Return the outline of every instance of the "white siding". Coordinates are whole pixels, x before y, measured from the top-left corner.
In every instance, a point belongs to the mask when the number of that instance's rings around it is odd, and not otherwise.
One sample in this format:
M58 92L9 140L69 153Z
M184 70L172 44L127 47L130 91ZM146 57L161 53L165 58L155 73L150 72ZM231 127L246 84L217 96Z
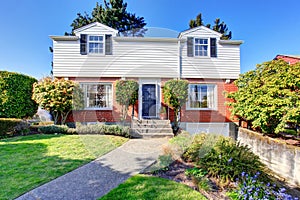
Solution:
M147 41L140 41L136 42L132 41L115 41L113 38L113 55L80 55L80 45L79 41L54 41L54 53L53 58L54 66L53 70L54 76L65 77L170 77L170 78L178 76L178 47L176 42L165 42L159 41L155 42Z
M211 32L204 29L200 29L190 33L182 35L182 38L192 37L197 38L211 38L209 37L217 38L217 58L205 57L187 57L187 45L186 41L181 47L182 51L181 64L182 62L182 78L206 78L229 79L238 79L240 72L240 45L234 45L230 44L222 45L219 44L219 38L218 34L212 34Z
M145 40L141 38L137 40L132 39L126 40L113 38L113 42L112 55L80 55L80 41L53 41L53 47L54 51L53 58L54 65L53 70L54 76L61 77L133 77L174 78L178 77L179 69L178 43L176 39L166 41L162 39ZM201 27L184 32L179 36L183 39L190 37L194 37L207 38L212 37L217 38L217 58L203 57L187 57L187 43L181 40L181 69L180 71L182 78L203 78L226 79L234 79L238 78L240 71L240 49L239 44L219 44L220 34L203 27ZM116 31L98 23L91 25L91 27L81 29L76 33L78 37L81 34L88 34L92 35L103 34L109 34L116 35Z

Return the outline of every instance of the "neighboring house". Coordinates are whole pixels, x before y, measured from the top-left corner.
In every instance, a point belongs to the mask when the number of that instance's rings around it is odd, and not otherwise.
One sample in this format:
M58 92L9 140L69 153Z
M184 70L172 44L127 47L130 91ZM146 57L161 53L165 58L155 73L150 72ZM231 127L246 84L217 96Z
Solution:
M278 60L281 59L289 63L290 64L294 64L298 62L300 62L300 55L277 55L274 59L274 60Z
M115 81L122 79L133 79L139 82L139 98L134 111L135 117L141 119L158 118L160 109L163 104L162 88L167 80L174 79L185 79L189 81L189 98L181 113L181 127L191 132L203 131L208 132L221 132L228 136L231 122L229 109L225 104L224 92L236 91L233 81L239 77L240 71L240 45L243 41L225 40L220 40L221 34L203 26L198 27L181 32L177 38L119 37L118 31L100 23L95 22L74 31L75 36L49 36L53 41L53 73L54 77L69 79L79 82L84 90L85 100L85 110L73 112L73 116L69 116L69 120L85 122L118 122L120 118L120 108L115 99ZM173 116L170 110L170 120Z

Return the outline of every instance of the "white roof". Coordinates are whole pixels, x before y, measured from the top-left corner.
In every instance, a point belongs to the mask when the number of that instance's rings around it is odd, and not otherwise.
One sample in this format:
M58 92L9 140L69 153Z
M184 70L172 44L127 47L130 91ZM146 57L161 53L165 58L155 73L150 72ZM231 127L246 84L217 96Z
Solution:
M77 33L90 28L95 26L99 26L104 28L113 32L118 33L118 30L112 28L108 26L98 22L94 22L89 24L74 30L74 33Z
M204 30L209 32L213 34L219 35L221 38L222 34L216 31L212 30L211 29L204 26L200 26L190 29L184 31L180 33L178 37L180 38L184 35L200 30Z

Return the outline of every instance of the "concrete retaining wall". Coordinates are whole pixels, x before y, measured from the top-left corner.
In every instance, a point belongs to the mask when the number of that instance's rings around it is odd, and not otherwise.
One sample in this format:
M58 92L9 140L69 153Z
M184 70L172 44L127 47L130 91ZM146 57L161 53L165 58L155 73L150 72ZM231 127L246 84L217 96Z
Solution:
M300 186L300 147L296 147L291 145L288 145L282 142L272 138L263 135L253 131L248 130L243 128L239 128L238 135L238 141L249 146L253 151L257 155L261 158L261 161L269 167L273 171L283 178L285 178L287 182Z

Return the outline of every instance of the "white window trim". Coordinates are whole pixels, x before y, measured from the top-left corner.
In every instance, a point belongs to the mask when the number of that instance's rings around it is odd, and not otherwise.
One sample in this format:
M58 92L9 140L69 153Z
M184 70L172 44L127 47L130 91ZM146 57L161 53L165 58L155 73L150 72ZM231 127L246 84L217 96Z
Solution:
M84 110L113 110L113 104L114 100L113 98L114 90L113 83L109 82L80 82L80 85L83 90L84 94L83 93L84 97ZM111 99L112 103L111 101L111 107L102 108L92 107L91 108L87 107L86 108L87 102L87 91L85 87L84 89L84 85L96 85L94 84L101 85L111 85L111 90L112 94Z
M186 110L205 111L209 111L218 110L218 97L217 84L207 83L208 84L204 83L191 83L189 84L188 93L188 101L186 103ZM189 101L190 95L190 89L191 85L199 85L214 86L214 99L213 97L214 102L213 102L214 104L213 108L191 108L190 105L190 99Z
M201 38L199 37L195 37L193 42L194 46L194 48L193 46L194 50L193 54L194 52L194 57L205 58L210 58L210 38L206 38L202 37ZM196 45L199 46L201 46L201 44L196 44L196 39L206 39L207 41L207 56L196 55ZM203 43L202 45L204 46Z
M106 42L105 39L105 35L103 34L99 34L95 35L93 34L89 34L91 35L87 35L87 54L92 55L105 55L105 46ZM90 41L90 36L102 36L103 40L103 52L101 53L94 53L89 51L89 44L91 43L95 43L95 41Z

